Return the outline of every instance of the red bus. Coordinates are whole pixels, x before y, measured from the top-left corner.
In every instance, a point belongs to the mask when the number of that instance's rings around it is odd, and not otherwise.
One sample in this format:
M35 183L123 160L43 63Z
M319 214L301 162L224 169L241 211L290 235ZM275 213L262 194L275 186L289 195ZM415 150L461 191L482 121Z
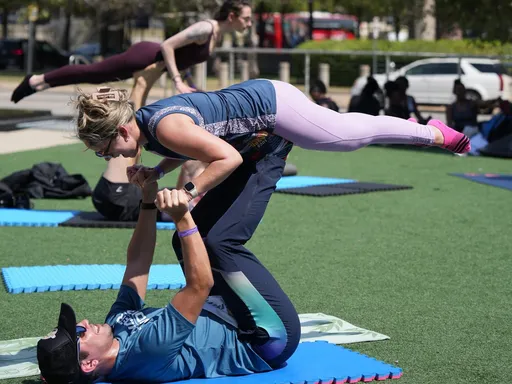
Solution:
M283 15L279 13L263 14L263 20L265 24L264 40L263 47L282 48L292 48L309 38L309 13L305 12L300 12ZM313 12L313 40L343 40L356 38L359 25L356 16L341 14L333 14L321 12Z

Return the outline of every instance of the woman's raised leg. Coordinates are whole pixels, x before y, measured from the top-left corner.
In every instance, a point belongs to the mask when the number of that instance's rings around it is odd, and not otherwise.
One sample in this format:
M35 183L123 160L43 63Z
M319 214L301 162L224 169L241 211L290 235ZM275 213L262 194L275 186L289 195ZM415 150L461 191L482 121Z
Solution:
M276 127L274 133L292 142L297 146L307 149L327 151L353 151L371 144L410 144L417 145L438 146L456 153L464 153L470 151L470 143L468 137L450 128L438 120L431 120L425 125L403 119L387 116L375 116L358 113L339 113L317 105L311 101L298 89L290 84L278 81L273 81L276 92L277 104Z

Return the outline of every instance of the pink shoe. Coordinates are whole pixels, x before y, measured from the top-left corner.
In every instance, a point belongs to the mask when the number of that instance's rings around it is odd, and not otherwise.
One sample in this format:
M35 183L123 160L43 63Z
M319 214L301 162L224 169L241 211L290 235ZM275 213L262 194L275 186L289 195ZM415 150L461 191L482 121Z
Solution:
M443 135L444 139L444 143L441 147L455 153L466 153L470 151L471 147L469 138L465 135L449 127L439 120L432 119L428 121L427 125L433 126L439 129Z

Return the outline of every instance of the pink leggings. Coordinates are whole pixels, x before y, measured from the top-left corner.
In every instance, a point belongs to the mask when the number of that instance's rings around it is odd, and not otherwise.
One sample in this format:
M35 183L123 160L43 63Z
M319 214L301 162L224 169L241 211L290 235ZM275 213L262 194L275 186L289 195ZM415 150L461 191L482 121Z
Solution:
M277 103L276 126L274 133L290 141L300 148L315 150L348 152L356 150L371 144L417 144L432 145L434 141L434 132L430 127L398 118L387 116L375 116L359 113L339 113L318 105L311 101L305 94L295 87L287 83L279 81L272 81L276 91Z

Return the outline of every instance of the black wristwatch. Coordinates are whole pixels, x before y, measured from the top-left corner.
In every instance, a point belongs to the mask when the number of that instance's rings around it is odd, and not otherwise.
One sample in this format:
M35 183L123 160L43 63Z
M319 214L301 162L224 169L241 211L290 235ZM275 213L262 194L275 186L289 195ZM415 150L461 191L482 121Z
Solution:
M154 202L150 203L144 203L141 199L140 205L140 209L143 210L150 210L157 209L157 208Z
M184 185L185 192L186 190L192 197L193 198L197 197L199 195L195 185L191 182L189 182Z

